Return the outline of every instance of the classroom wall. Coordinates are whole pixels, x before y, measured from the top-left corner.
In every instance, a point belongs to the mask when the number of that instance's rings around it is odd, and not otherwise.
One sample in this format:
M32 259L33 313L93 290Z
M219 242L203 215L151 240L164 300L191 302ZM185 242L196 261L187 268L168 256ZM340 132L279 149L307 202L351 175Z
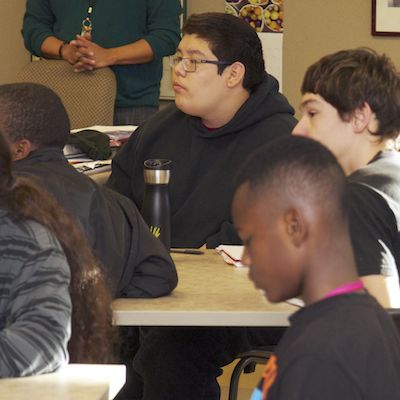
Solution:
M320 0L285 0L285 27L283 51L283 72L284 92L297 112L300 99L300 88L303 76L307 67L324 55L342 49L364 46L368 46L380 52L384 52L392 58L396 65L400 70L400 37L381 37L371 36L371 0L336 0L332 1Z
M208 12L206 11L215 12L223 12L224 10L224 0L187 0L187 14L189 15L195 13Z
M25 0L0 0L0 84L13 82L16 72L25 64L29 61L29 53L24 49L22 37L20 32L25 5Z

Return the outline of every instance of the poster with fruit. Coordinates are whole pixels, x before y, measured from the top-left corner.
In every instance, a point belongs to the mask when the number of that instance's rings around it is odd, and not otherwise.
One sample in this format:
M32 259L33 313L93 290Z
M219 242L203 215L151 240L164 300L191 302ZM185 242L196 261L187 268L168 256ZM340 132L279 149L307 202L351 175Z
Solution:
M225 12L236 16L243 19L258 32L283 33L283 22L284 18L283 5L284 0L225 0Z

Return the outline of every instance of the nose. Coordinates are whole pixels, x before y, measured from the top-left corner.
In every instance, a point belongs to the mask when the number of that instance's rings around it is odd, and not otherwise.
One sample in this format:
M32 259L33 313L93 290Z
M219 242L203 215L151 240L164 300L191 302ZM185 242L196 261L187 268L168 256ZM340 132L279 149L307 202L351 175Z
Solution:
M292 131L293 136L294 135L303 136L308 136L309 134L308 125L306 121L304 115L298 122Z
M183 66L183 61L179 62L172 68L173 74L175 74L179 76L186 76L187 72L185 70Z

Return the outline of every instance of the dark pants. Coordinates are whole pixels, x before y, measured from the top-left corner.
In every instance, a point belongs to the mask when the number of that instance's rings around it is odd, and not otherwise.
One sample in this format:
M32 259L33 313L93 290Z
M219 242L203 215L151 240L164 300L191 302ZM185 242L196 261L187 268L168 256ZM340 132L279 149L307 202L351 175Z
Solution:
M233 361L240 352L264 346L277 345L284 328L218 328L166 327L164 328L140 328L140 345L133 362L133 370L127 378L130 386L129 394L126 390L123 398L129 399L158 400L220 400L220 389L216 379L222 372L221 368Z
M135 125L139 126L146 120L156 113L158 111L158 107L146 106L142 107L115 108L114 113L114 125Z

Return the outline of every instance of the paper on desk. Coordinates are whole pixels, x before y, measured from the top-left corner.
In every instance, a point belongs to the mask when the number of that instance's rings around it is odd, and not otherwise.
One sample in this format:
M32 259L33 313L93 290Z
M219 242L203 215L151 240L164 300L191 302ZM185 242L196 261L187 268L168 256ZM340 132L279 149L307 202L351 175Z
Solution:
M300 308L304 307L305 305L303 300L299 298L293 298L286 300L286 302L292 305L296 306Z
M240 245L219 245L216 249L218 253L222 256L224 260L227 264L236 266L237 267L242 267L244 266L241 261L242 256L244 248L244 246Z
M79 172L89 175L107 171L111 171L111 164L112 160L102 160L100 161L83 162L79 163L73 164L74 168Z
M85 127L72 130L71 129L71 133L75 133L82 130L94 130L106 133L119 131L134 132L137 128L137 126L133 125L118 125L112 126L94 125L96 126Z

